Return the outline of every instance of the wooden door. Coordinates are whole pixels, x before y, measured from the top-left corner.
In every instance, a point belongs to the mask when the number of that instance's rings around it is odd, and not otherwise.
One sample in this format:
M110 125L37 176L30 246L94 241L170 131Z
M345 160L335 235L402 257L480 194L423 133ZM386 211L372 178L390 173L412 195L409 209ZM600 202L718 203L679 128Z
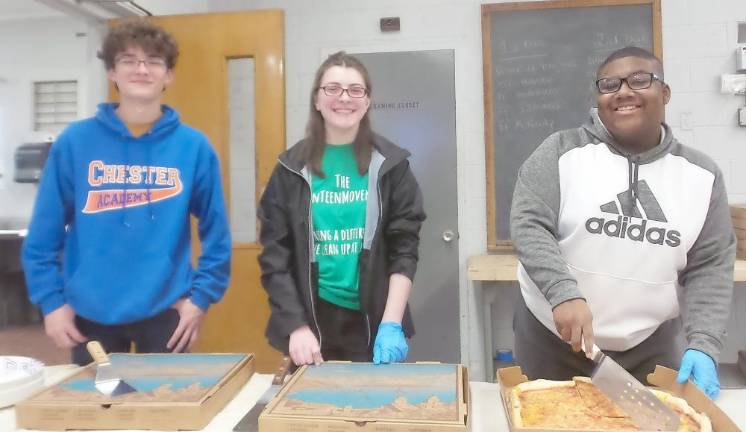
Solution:
M265 187L279 154L285 147L284 101L283 12L278 10L166 16L148 18L172 34L179 44L180 54L175 71L175 79L166 91L164 102L174 107L180 114L184 122L204 132L216 150L220 159L226 200L229 209L238 204L254 210L255 205L231 202L231 187L253 187L256 203ZM238 242L234 238L230 284L223 300L210 308L198 341L193 351L206 352L255 352L258 371L270 372L276 369L280 354L267 344L264 332L269 314L267 296L260 283L260 272L257 259L260 248L258 242ZM228 77L229 61L248 58L253 60L253 119L229 113L230 85ZM231 122L254 122L254 163L252 169L256 179L236 178L231 180L231 164L239 164L235 147L230 146ZM194 259L199 255L199 244L196 229L193 230ZM228 211L233 218L235 212Z

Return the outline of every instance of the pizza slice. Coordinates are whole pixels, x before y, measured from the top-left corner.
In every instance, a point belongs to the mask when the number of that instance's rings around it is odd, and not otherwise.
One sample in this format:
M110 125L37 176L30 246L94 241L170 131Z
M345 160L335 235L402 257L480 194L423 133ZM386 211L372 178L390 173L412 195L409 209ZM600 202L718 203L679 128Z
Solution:
M512 388L511 404L513 424L517 427L542 427L588 429L601 430L635 430L634 424L626 414L622 412L607 398L599 392L593 392L594 387L588 381L582 380L564 381L536 380L522 383Z
M586 406L592 411L604 417L615 418L629 418L629 415L627 414L593 384L590 378L586 377L572 377L577 389Z

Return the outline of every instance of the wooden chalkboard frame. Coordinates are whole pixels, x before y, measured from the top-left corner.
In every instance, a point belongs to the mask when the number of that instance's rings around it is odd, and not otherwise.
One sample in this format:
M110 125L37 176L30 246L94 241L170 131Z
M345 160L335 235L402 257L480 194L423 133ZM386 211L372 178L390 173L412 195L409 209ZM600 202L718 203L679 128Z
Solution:
M496 211L495 185L498 180L495 175L494 158L493 114L494 104L493 99L492 67L493 63L491 41L491 18L492 14L508 11L521 10L576 8L583 8L603 6L650 5L653 20L653 51L660 59L662 52L661 12L660 0L557 0L555 1L518 2L481 5L483 62L484 98L484 114L487 179L486 183L487 193L487 243L488 251L493 252L503 251L510 248L513 243L509 240L497 240L495 215Z

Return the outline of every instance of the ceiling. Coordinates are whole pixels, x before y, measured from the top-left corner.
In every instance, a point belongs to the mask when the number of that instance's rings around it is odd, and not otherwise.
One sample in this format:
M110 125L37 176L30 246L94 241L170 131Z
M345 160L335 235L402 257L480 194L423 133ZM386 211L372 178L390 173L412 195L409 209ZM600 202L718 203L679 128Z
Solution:
M0 0L0 21L5 20L11 20L36 18L57 17L64 15L61 13L33 0Z

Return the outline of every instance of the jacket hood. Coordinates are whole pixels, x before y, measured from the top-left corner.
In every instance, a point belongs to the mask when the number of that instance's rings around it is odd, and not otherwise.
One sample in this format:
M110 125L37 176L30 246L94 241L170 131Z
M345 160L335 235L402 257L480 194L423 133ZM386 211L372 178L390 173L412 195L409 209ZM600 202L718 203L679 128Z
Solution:
M383 136L374 133L373 142L374 149L378 151L385 159L380 171L380 175L384 173L394 166L406 159L412 154L410 152L394 144ZM294 170L300 172L306 164L305 157L305 149L308 144L305 138L298 142L279 156L279 160L285 165Z
M138 139L145 140L157 140L170 133L180 124L180 119L179 115L174 109L167 105L161 105L162 115L155 123L149 132ZM119 105L118 103L103 103L98 105L98 110L95 116L96 120L104 126L119 135L130 137L132 136L128 128L115 112Z
M668 125L664 123L660 124L666 132L662 142L658 145L647 151L639 154L634 154L623 148L608 131L599 116L597 108L591 108L588 121L582 125L583 129L602 142L606 143L612 151L629 159L633 159L639 164L644 164L652 162L662 157L670 151L675 142L672 131Z

